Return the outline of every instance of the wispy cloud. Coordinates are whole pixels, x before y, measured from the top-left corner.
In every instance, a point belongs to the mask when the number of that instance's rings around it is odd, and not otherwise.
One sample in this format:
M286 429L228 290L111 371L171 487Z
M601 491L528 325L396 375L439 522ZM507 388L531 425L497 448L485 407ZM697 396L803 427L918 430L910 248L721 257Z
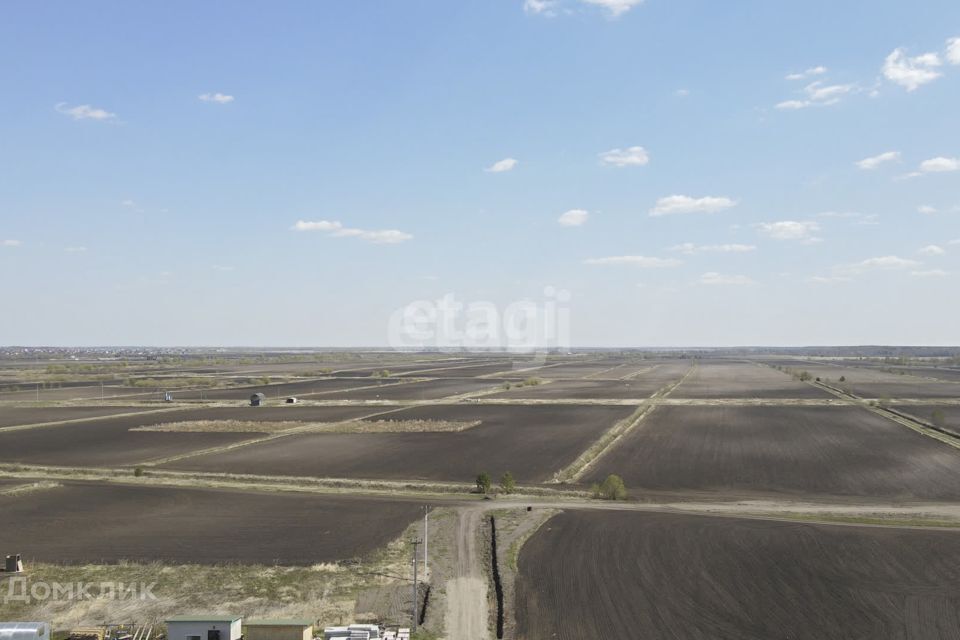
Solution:
M752 279L744 275L726 275L715 272L708 272L701 275L699 282L705 285L741 286L755 284Z
M960 170L960 159L947 157L936 157L923 161L920 165L919 170L925 173L932 173L951 172Z
M624 256L616 256L597 258L592 258L584 260L584 264L593 265L629 265L644 268L664 268L675 267L681 265L682 261L676 259L652 257L637 255L628 255Z
M929 245L920 249L919 253L929 256L939 256L945 254L946 252L943 248L937 245Z
M502 173L505 171L511 171L520 161L515 158L505 158L502 160L498 160L484 170L488 173Z
M938 209L932 206L928 205L921 205L916 209L919 213L927 215L932 215L937 213Z
M234 267L226 265L213 265L213 270L220 272L230 272L234 271Z
M787 220L765 223L760 223L756 225L757 229L763 234L774 239L781 240L796 240L808 243L818 242L820 239L814 235L820 231L820 224L814 221L800 221Z
M901 156L900 152L896 151L889 151L878 155L862 159L856 162L856 166L863 170L874 170L886 163L899 160Z
M603 164L616 167L643 166L648 164L650 159L647 151L641 146L632 146L625 149L616 148L599 154L600 159Z
M915 270L910 272L911 276L918 277L944 277L950 275L947 271L940 269L930 269L928 270Z
M579 209L572 209L565 212L558 217L558 222L561 226L570 227L575 227L580 226L586 223L590 215L587 210Z
M87 248L83 246L75 246L71 247L66 247L64 252L71 253L83 253L87 252Z
M905 49L897 48L886 57L882 69L883 76L888 80L903 87L909 92L914 91L921 86L934 81L943 74L936 69L943 65L938 54L932 52L912 57L908 56Z
M225 104L233 102L236 98L232 95L225 94L218 92L214 93L207 93L201 94L197 97L200 101L220 104Z
M895 270L913 268L920 266L919 262L911 259L907 259L894 255L888 255L866 259L857 263L838 266L838 270L850 273L862 273L877 270Z
M67 103L58 103L54 108L59 112L70 117L75 120L89 120L102 121L111 120L116 118L116 114L103 109L84 104L70 107Z
M611 18L617 18L624 14L633 8L642 4L644 0L580 0L584 3L601 7L605 10Z
M668 250L685 254L690 255L701 253L742 253L751 252L756 250L756 246L744 244L720 244L698 245L694 243L682 243L682 244L671 246Z
M398 244L413 239L413 235L402 231L392 229L382 230L368 230L345 227L341 222L324 220L314 221L306 221L300 220L293 225L292 230L303 232L324 232L333 237L351 237L375 244Z
M682 195L672 195L658 200L655 206L649 211L649 215L655 217L669 215L696 213L716 213L734 207L738 202L728 197L707 196L698 198Z
M22 245L22 243L20 240L12 239L6 239L1 241L0 242L0 246L5 247L18 247Z
M824 74L829 70L824 66L817 66L809 68L802 72L788 74L785 79L793 81L806 79L807 78Z
M960 65L960 37L950 38L947 42L946 57L948 62L953 65Z
M812 107L830 106L839 103L844 96L860 91L856 84L827 84L821 80L809 84L803 88L804 97L800 99L794 99L783 101L774 106L779 110L797 110Z
M557 0L525 0L523 6L525 13L536 15L543 15L548 17L552 17L557 14L555 8L557 4Z

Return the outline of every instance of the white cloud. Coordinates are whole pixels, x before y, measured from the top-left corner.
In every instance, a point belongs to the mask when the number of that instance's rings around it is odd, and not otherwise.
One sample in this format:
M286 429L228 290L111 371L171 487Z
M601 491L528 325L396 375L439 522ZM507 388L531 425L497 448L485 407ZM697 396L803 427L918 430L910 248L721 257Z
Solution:
M649 164L649 155L643 146L633 146L625 149L616 148L599 154L602 164L618 167L637 166L643 166Z
M809 68L802 72L796 73L792 73L786 76L786 79L791 81L800 80L810 77L824 74L829 70L823 66L817 66L815 67Z
M935 245L929 245L919 250L919 253L930 256L937 256L945 254L946 252L942 247Z
M918 277L943 277L949 275L948 272L941 269L931 269L929 270L917 270L911 271L911 276Z
M637 266L643 268L662 268L673 267L681 265L682 261L674 259L668 259L635 255L627 256L615 256L599 258L593 258L584 260L584 264L593 265L628 265Z
M502 173L505 171L509 171L516 167L519 162L516 158L505 158L502 160L498 160L484 170L488 173Z
M220 104L226 104L234 101L235 100L234 96L217 92L215 93L205 93L198 96L198 99L205 102L210 102Z
M799 240L807 242L815 242L820 240L813 235L820 230L820 225L814 221L794 221L788 220L765 223L760 223L756 226L761 233L775 239L782 240Z
M672 246L668 250L690 255L701 253L743 253L755 251L757 246L742 244L723 244L699 245L692 243L684 243Z
M230 272L234 271L234 266L218 265L213 265L213 270L220 272Z
M877 168L881 165L888 162L899 160L901 155L899 151L890 151L860 160L855 163L861 170L873 170Z
M940 157L935 157L922 162L920 166L920 170L927 173L936 172L951 172L960 170L960 159L956 158Z
M75 120L84 120L88 119L100 121L110 120L115 118L116 114L100 108L96 108L89 105L79 105L72 107L68 106L67 103L59 103L54 107L58 112L69 116Z
M523 7L525 12L535 15L542 14L549 17L556 15L554 8L557 4L556 0L525 0Z
M803 90L806 95L806 99L792 99L778 103L775 107L782 110L796 110L811 107L836 105L844 96L859 91L856 84L840 84L828 85L821 81L817 81L807 85Z
M688 97L691 93L689 89L683 88L682 88L675 91L674 94L677 97Z
M634 7L642 4L644 0L580 0L584 3L599 6L605 9L612 18L619 17Z
M917 208L918 213L929 215L935 214L939 211L935 207L928 205L922 205Z
M955 239L948 242L949 245L960 245L960 238L956 239Z
M871 258L846 267L847 269L858 272L879 269L900 269L914 267L920 266L920 263L914 260L901 258L893 255Z
M562 226L571 227L580 226L587 222L590 215L588 211L581 209L573 209L565 212L559 216L558 223Z
M82 246L77 246L73 247L66 247L64 252L73 253L83 253L87 251L87 248Z
M923 85L933 81L943 75L935 69L943 64L936 53L928 53L913 57L907 56L904 48L898 48L886 57L882 70L883 75L888 80L901 86L911 92Z
M947 40L946 57L950 64L955 65L960 65L960 36Z
M754 284L754 281L748 277L743 275L725 275L715 272L707 272L700 277L699 282L706 285L729 285L740 286Z
M710 196L696 198L683 195L672 195L658 200L654 208L649 211L650 216L658 216L693 213L715 213L735 206L737 202L731 198Z
M333 237L354 237L375 244L398 244L412 239L414 235L397 230L367 230L344 227L341 222L324 220L316 221L306 221L300 220L293 225L292 230L304 232L318 231L327 233Z
M0 241L0 246L7 247L18 247L22 244L20 240L10 239L7 239Z

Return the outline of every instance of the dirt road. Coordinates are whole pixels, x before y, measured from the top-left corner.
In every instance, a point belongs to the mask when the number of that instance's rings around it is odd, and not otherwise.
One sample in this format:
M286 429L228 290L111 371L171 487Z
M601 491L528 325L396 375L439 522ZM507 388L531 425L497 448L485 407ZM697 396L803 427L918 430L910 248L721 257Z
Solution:
M477 534L484 505L460 508L457 535L457 562L456 577L447 581L446 637L451 640L487 640L490 636L488 627L487 586L480 564L480 557L477 547Z

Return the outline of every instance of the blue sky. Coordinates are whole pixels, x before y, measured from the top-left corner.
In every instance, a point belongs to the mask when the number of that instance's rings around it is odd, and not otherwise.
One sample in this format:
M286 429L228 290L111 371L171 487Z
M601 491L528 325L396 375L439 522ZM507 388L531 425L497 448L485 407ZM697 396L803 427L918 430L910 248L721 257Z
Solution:
M890 1L800 2L677 0L497 0L358 2L4 2L0 26L4 97L0 104L0 262L6 288L0 333L3 344L310 345L386 345L389 315L412 301L453 294L462 301L540 301L547 285L570 291L571 339L575 346L805 345L812 344L958 344L960 225L960 40L960 3L940 0L915 5Z

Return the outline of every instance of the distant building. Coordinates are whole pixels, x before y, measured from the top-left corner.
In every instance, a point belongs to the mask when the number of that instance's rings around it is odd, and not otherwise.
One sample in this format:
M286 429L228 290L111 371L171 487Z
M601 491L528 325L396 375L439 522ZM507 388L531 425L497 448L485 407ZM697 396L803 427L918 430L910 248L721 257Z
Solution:
M234 616L219 616L215 615L205 616L177 616L166 621L168 640L238 640L242 637L241 618Z
M23 564L20 554L16 554L12 555L7 555L5 559L5 565L3 573L8 574L14 574L23 572Z
M0 640L50 640L50 624L41 622L0 622Z
M286 398L286 403L289 404L295 404L299 402L299 400L295 397L290 397Z
M260 620L251 620L244 623L244 640L313 640L313 624L311 620L291 619L262 619Z
M250 406L261 406L265 402L266 398L265 394L261 393L256 393L250 396Z

